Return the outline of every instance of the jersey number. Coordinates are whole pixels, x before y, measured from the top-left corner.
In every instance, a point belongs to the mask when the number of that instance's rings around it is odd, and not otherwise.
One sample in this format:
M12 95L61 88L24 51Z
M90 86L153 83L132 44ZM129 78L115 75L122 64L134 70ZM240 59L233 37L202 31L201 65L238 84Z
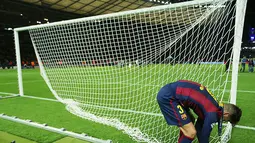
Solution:
M179 108L179 113L182 114L184 113L184 111L180 105L177 105L178 110Z

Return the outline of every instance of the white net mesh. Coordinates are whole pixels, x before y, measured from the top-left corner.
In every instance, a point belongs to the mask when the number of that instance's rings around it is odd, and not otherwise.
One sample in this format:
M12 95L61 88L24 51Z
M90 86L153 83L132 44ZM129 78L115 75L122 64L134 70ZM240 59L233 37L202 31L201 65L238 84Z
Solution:
M54 94L57 98L67 104L67 109L74 114L84 118L110 125L122 130L131 136L135 141L158 142L176 142L179 134L178 128L167 125L159 109L156 99L157 93L162 86L168 83L183 79L191 80L202 83L214 92L218 99L225 102L229 102L229 93L224 92L227 86L228 76L223 62L231 59L234 34L235 21L235 0L217 0L200 3L198 2L188 2L123 13L87 18L73 22L41 27L29 30L32 41L39 61L43 76ZM218 137L216 131L213 131L210 138L211 142L216 142Z

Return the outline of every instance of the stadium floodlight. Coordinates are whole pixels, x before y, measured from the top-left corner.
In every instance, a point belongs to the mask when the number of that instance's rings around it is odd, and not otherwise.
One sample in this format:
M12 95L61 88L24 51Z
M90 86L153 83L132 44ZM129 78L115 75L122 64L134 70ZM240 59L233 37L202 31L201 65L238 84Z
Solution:
M205 0L201 1L191 1L110 14L38 25L14 29L16 53L17 57L19 88L19 94L23 95L22 73L20 57L19 40L19 31L29 31L31 39L41 71L41 75L52 92L58 100L67 105L67 109L72 113L80 117L116 127L132 137L135 141L154 142L177 142L179 132L178 128L167 125L163 118L156 101L156 95L160 88L167 83L182 79L197 81L211 89L220 101L236 103L236 97L238 66L245 12L247 0ZM221 141L226 142L230 139L232 127L228 125L225 129ZM232 72L226 72L223 61L232 61ZM217 142L219 138L216 132L212 132L210 142ZM225 94L227 84L231 84L231 95ZM227 78L232 74L231 79Z

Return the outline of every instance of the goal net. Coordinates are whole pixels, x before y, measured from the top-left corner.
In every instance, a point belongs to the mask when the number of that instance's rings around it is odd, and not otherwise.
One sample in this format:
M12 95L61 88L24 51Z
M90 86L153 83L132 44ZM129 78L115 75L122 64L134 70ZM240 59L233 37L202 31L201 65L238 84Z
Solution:
M15 29L15 32L28 30L33 44L43 78L56 98L65 104L67 109L72 113L83 118L115 127L127 134L137 142L177 142L179 131L177 127L167 125L159 109L156 99L157 93L162 86L168 83L183 79L195 81L207 86L215 95L219 101L235 103L235 94L237 74L237 70L232 70L232 78L230 72L225 71L224 61L233 61L233 69L237 68L240 51L238 50L241 40L243 21L245 6L245 1L241 2L237 5L236 0L205 0L201 1L193 1L117 13L46 24ZM231 127L225 126L223 132L222 142L226 142L230 139ZM211 133L210 142L217 142L219 139L216 128ZM240 4L239 14L237 18L236 12ZM230 93L227 89L232 88Z

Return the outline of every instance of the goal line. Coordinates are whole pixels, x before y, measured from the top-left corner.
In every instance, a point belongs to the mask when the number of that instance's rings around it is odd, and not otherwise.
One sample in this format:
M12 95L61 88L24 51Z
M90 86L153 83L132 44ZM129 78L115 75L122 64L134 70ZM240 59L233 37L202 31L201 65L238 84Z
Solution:
M61 102L55 99L45 98L32 96L30 95L23 95L25 96L20 96L22 97L34 99L41 100L56 102ZM148 115L161 116L162 116L161 114L149 113L143 112L145 113L129 110L124 110L118 109L118 110L131 112L134 113L139 113ZM240 125L236 125L235 127L237 128L251 130L255 131L255 127ZM3 94L13 96L17 96L18 94L11 93L1 92L0 93L1 94ZM241 92L246 92L255 93L255 91L250 91L242 90L238 90ZM109 107L104 107L100 106L99 108L107 108ZM225 126L228 124L224 124ZM114 108L113 110L115 110Z

